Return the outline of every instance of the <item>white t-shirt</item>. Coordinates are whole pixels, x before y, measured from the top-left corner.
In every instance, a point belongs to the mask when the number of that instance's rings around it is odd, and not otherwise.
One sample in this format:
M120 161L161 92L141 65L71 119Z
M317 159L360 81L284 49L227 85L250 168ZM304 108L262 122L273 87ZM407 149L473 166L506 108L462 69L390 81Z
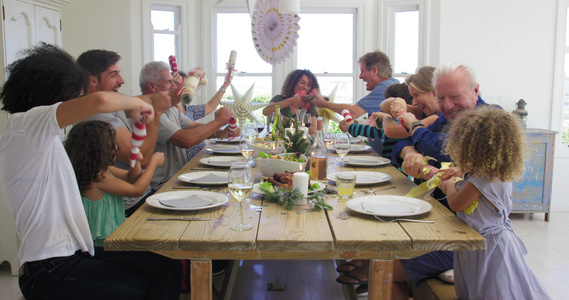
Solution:
M16 231L21 241L19 252L19 259L21 263L71 255L78 250L87 251L94 256L94 248L86 216L83 207L73 168L59 137L60 129L56 117L58 104L36 107L24 113L17 113L9 116L4 129L0 134L0 182L6 202L15 222Z
M187 163L185 148L181 148L167 141L179 130L185 129L190 126L192 121L186 116L182 114L176 107L170 107L160 118L160 125L155 152L163 152L165 159L163 166L156 169L150 184L152 188L157 189L160 185L162 183L168 180L180 170Z

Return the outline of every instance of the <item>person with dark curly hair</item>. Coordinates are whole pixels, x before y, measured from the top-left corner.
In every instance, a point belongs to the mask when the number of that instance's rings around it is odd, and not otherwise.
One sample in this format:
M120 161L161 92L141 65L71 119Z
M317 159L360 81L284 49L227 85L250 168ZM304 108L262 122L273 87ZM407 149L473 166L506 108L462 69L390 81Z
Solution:
M524 149L526 145L525 136L520 120L512 114L498 109L479 108L462 114L454 121L446 141L445 151L467 177L443 174L441 188L446 195L451 209L456 212L458 217L481 234L486 240L486 249L476 251L455 251L454 259L455 289L459 299L551 299L551 297L524 259L527 249L515 232L509 217L512 207L512 181L521 178L524 168Z
M64 144L76 176L83 205L87 218L95 247L95 259L106 260L125 261L125 266L140 268L141 272L150 279L151 290L160 291L169 291L158 294L170 299L174 299L175 294L179 294L182 274L175 271L181 269L181 262L150 252L112 252L103 250L104 240L119 226L125 221L123 196L138 197L143 193L150 182L155 170L164 163L164 154L159 152L154 153L146 169L143 173L139 161L143 158L140 152L134 168L127 171L113 166L117 150L117 146L115 142L115 130L111 124L97 120L78 122L70 131Z
M320 94L318 81L311 71L304 69L298 69L288 74L282 87L281 94L274 96L267 107L262 110L263 115L268 116L275 112L275 105L279 105L281 110L281 115L288 116L289 112L295 115L295 110L303 108L306 104L299 92L301 92L307 95L314 90L314 97L317 99L324 99ZM316 132L316 117L318 117L315 106L312 102L307 111L311 116L311 125L309 128L309 134L314 135Z
M113 166L117 150L117 146L115 142L115 129L108 123L96 120L80 122L70 130L64 145L73 167L89 223L91 232L96 248L96 254L103 251L103 243L105 238L121 224L125 221L123 196L137 197L141 195L149 184L155 170L164 163L164 154L160 152L154 153L146 169L143 173L139 162L143 155L139 153L135 167L127 171Z
M144 299L157 293L150 288L152 280L135 269L122 265L124 261L94 259L95 249L73 169L59 136L63 128L87 119L95 114L126 110L138 121L152 122L154 111L146 96L134 97L112 92L99 92L81 96L87 90L88 74L76 64L74 58L55 46L42 44L25 52L25 56L8 66L9 75L0 95L4 110L10 114L0 135L0 185L6 202L15 222L16 230L20 240L19 258L21 265L19 284L25 299ZM158 299L166 299L161 290Z

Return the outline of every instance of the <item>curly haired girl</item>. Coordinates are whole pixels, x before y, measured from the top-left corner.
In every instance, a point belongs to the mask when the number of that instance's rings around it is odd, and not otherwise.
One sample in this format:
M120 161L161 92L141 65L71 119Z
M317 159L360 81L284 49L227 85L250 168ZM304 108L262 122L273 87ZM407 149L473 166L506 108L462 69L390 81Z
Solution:
M466 112L454 122L447 140L446 150L457 166L467 173L465 179L443 175L442 191L447 195L450 207L464 221L486 238L486 249L478 251L456 251L454 256L455 286L457 296L461 299L551 299L547 292L526 263L523 256L528 252L520 239L515 233L509 218L512 206L512 181L522 174L524 167L524 155L525 139L520 122L511 114L499 109L482 108L470 112Z
M94 243L96 247L103 247L104 239L125 220L123 196L134 197L140 196L149 184L155 169L164 163L164 154L159 152L154 153L144 173L141 169L140 163L141 153L134 169L128 171L113 166L117 149L115 142L115 131L111 124L101 121L87 121L76 124L71 130L64 144L75 172Z

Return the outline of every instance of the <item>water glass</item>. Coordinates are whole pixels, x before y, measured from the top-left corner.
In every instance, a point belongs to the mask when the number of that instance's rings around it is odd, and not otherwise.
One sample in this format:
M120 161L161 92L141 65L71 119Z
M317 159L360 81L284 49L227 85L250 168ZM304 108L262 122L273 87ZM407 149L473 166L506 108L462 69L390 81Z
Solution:
M335 177L338 194L341 199L346 199L351 198L353 194L356 181L356 174L350 173L338 173Z
M351 145L350 144L350 137L348 134L344 133L337 133L336 135L334 147L336 151L337 154L341 157L341 161L342 167L343 169L344 161L344 157L349 153Z

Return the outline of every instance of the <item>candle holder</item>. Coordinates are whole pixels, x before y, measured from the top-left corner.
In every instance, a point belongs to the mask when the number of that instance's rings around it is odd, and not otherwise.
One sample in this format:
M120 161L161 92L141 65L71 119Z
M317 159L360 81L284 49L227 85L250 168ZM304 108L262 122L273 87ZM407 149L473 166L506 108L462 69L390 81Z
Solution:
M519 117L522 124L524 128L527 128L527 120L528 112L525 108L525 107L527 104L527 103L524 99L520 99L516 104L516 108L513 112L513 114L517 115Z

